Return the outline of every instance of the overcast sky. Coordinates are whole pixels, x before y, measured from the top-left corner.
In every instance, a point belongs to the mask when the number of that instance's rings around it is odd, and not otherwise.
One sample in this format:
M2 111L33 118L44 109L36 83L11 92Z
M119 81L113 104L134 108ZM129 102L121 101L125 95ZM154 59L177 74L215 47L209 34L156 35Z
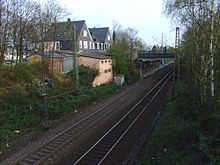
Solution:
M164 41L168 40L167 45L174 46L175 34L175 25L171 23L170 19L166 19L162 12L162 8L163 0L58 0L61 5L69 10L73 15L69 16L72 20L86 20L87 26L90 27L110 27L112 30L113 22L114 21L118 22L124 28L130 27L134 28L138 30L138 36L142 38L148 45L161 44L162 38L162 32L164 36Z

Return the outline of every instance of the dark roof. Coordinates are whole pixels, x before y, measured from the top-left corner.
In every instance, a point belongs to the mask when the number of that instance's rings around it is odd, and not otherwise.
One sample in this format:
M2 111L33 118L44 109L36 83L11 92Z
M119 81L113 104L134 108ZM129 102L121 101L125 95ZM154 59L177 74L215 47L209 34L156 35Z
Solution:
M81 20L79 21L73 21L72 24L75 25L76 31L76 33L80 33L82 29L84 24L85 24L85 20Z
M73 58L73 52L71 51L55 51L53 56L53 54L52 50L51 52L45 52L44 56L45 55L47 57L52 57L52 56L56 58Z
M107 27L104 27L100 28L89 28L91 34L93 38L95 38L101 41L101 42L105 42L107 35L109 31L109 28Z
M69 21L64 22L60 22L56 23L56 40L72 40L73 33L72 28L74 24L76 29L76 34L77 38L78 38L82 29L84 24L85 24L85 20L81 20L79 21L75 21L67 22ZM49 30L48 29L46 40L51 41L53 40L54 24L52 24Z
M94 51L95 52L89 51L82 51L84 52L80 52L79 55L79 56L83 56L92 58L101 59L111 59L113 58L109 55L102 53L104 54L99 53Z

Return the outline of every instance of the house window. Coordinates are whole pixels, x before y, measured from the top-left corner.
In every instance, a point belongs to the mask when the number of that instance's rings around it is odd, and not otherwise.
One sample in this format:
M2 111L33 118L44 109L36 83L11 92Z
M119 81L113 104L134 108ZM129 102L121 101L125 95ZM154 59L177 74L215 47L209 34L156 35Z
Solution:
M110 41L110 35L107 36L108 41Z
M111 72L111 69L108 69L104 70L104 73L108 73Z
M79 43L79 49L82 49L82 40L80 40Z
M107 61L110 63L110 60Z
M97 43L97 49L100 49L100 45L101 44Z
M92 49L92 42L90 40L89 45L89 49Z
M107 60L105 60L105 63L107 63Z
M87 41L83 41L83 45L84 49L88 49L88 42Z
M85 29L83 32L83 36L86 37L87 37L87 31Z
M105 61L101 61L102 65L104 62Z
M101 43L101 48L103 51L103 43Z
M95 49L95 43L93 41L92 46L93 44L93 49Z
M55 42L55 50L60 50L60 42L58 41L59 42Z

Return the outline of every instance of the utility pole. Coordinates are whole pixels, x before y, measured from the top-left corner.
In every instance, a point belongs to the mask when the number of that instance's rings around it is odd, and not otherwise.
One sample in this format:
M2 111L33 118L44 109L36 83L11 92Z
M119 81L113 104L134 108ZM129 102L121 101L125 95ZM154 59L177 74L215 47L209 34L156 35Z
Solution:
M79 77L78 62L78 57L76 52L77 48L77 43L76 30L74 22L72 27L73 35L73 48L72 48L74 60L74 64L73 68L74 68L76 74L75 77L76 86L78 89L79 85Z
M54 29L53 34L53 47L52 52L53 50L52 55L51 63L52 67L51 70L52 68L52 74L53 72L54 65L53 67L54 63L54 59L55 49L56 35L56 16L54 19L54 24L53 31ZM49 44L48 43L48 45L49 45ZM50 51L50 50L49 49L49 51Z
M176 34L175 45L176 57L175 61L177 62L177 69L178 83L180 80L180 59L179 54L177 49L179 48L180 40L180 31L179 27L176 27Z
M72 40L72 44L73 60L73 77L75 77L76 88L80 87L79 86L79 78L78 63L78 57L76 52L77 48L77 43L76 28L74 22L70 22L72 21L68 18L67 23L68 23L68 27L71 33L72 37L71 36ZM75 71L75 76L74 74Z

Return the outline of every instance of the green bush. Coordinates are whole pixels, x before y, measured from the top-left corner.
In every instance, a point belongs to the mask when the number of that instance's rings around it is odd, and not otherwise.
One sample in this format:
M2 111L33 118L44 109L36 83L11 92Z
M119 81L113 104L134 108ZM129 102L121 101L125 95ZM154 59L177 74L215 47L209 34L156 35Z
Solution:
M98 73L98 70L94 68L90 68L82 65L78 67L78 72L80 79L79 77L79 82L80 86L91 86L94 80ZM76 74L75 70L73 70L67 74L70 76L71 76L72 80L76 81L75 80Z
M24 93L22 92L24 91L18 90L14 90L14 92L12 93L8 93L8 94L1 97L0 98L1 101L0 102L2 102L4 103L0 105L0 109L7 110L13 108L19 107L29 103L29 99L27 98L26 97Z
M140 77L139 76L139 70L134 68L131 68L129 72L126 74L125 75L125 82L129 84L131 84L138 81Z
M20 80L22 80L26 82L30 82L29 83L34 79L34 74L32 72L31 66L26 64L18 64L15 68L16 77Z
M205 162L205 164L218 164L220 161L220 151L219 147L220 143L220 133L219 129L220 125L220 114L219 110L220 108L215 102L211 101L202 104L199 100L198 92L194 92L197 90L187 81L181 81L175 87L174 92L174 98L167 103L166 109L162 115L159 122L154 131L150 137L144 149L141 157L138 164L176 164L196 164L198 159L199 159Z
M17 92L12 95L8 95L5 99L8 103L4 107L10 108L8 107L19 105L26 105L16 110L10 109L11 111L5 114L0 116L0 118L5 119L0 121L2 131L0 135L1 140L0 141L0 145L3 146L9 140L15 136L14 130L19 129L21 131L37 125L45 120L46 109L47 111L49 121L50 120L58 119L68 114L81 106L90 104L91 102L103 97L109 93L115 92L119 87L115 84L106 84L108 85L103 85L97 88L89 87L80 88L74 92L66 92L63 95L51 98L46 96L48 98L42 99L36 99L31 98L27 99L23 93ZM12 100L10 105L10 100ZM5 109L0 111L5 111Z

